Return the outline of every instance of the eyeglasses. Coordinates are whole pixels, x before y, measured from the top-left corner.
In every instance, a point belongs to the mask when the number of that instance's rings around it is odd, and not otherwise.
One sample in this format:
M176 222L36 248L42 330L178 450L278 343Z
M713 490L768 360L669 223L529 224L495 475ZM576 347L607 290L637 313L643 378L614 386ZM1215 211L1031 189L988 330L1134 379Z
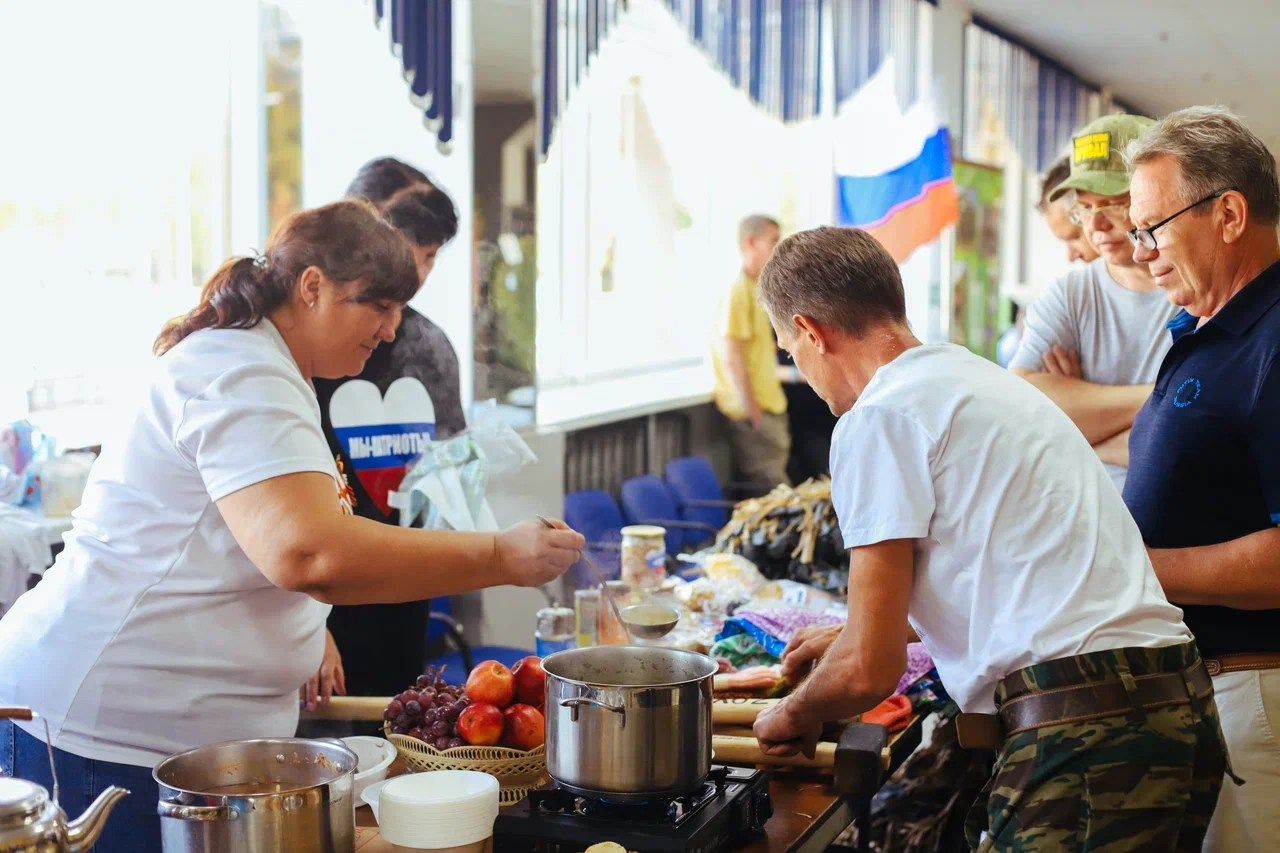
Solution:
M1126 232L1130 240L1135 246L1140 246L1149 251L1154 251L1158 248L1154 232L1182 214L1208 201L1214 200L1233 190L1231 188L1223 188L1187 206L1156 224L1148 228L1143 229L1135 228Z
M1069 209L1068 216L1071 222L1079 226L1083 226L1091 220L1094 215L1099 214L1114 224L1124 223L1128 219L1129 203L1103 205L1091 208L1083 205L1076 205Z

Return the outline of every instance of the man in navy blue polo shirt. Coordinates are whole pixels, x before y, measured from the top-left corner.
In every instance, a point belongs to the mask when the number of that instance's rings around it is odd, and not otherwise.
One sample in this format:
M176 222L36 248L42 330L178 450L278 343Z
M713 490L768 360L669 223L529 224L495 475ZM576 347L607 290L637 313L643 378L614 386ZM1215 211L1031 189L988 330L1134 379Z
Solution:
M1130 211L1135 260L1145 263L1180 312L1168 325L1174 343L1161 365L1152 395L1135 419L1130 442L1130 469L1123 497L1141 530L1168 600L1181 606L1214 681L1215 695L1234 770L1248 785L1224 785L1207 837L1205 851L1264 850L1280 843L1280 749L1271 725L1280 723L1280 303L1280 198L1275 159L1260 140L1227 110L1196 107L1172 113L1128 147L1126 155L1132 174Z

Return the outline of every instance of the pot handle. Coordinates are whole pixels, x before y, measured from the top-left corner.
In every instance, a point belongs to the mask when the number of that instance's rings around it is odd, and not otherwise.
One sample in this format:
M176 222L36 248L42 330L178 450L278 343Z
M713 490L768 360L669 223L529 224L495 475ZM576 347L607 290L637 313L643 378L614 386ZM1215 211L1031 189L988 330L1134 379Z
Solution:
M187 821L208 821L235 820L239 813L226 805L216 806L200 806L183 804L175 800L169 799L161 799L158 803L157 810L158 816Z
M589 705L620 714L620 727L625 729L625 707L612 705L587 697L575 697L561 700L559 704L563 707L569 708L572 722L577 722L581 705Z

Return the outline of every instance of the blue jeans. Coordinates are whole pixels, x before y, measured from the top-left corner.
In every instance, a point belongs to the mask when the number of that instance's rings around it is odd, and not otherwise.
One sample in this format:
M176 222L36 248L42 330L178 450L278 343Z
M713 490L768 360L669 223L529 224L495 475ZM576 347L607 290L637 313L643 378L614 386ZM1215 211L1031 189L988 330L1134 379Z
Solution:
M60 786L60 804L70 819L78 818L101 792L112 785L124 787L132 793L116 805L107 822L103 833L93 849L95 853L161 853L160 828L157 806L159 791L149 768L86 759L55 748L54 755ZM43 786L53 794L47 747L44 742L29 735L9 721L3 719L0 723L0 775L9 775L28 780Z

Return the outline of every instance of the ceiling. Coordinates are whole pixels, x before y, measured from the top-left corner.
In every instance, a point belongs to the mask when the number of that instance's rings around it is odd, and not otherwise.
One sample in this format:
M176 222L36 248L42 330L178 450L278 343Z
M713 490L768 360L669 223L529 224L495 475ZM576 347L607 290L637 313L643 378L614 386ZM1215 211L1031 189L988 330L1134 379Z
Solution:
M1280 76L1280 2L1273 0L1085 0L941 0L960 3L1033 48L1066 66L1087 82L1109 87L1117 98L1155 116L1191 104L1224 104L1236 110L1274 151L1280 151L1280 104L1273 91ZM493 103L531 100L534 83L534 0L472 0L477 102Z
M1274 151L1280 151L1280 103L1273 92L1280 75L1280 48L1276 36L1280 21L1280 4L1274 0L1067 0L962 0L977 15L1075 72L1084 81L1110 88L1116 98L1156 116L1187 105L1220 104L1233 108Z
M477 103L504 103L532 101L534 96L534 0L474 0L472 11L472 27L475 52L475 90Z

